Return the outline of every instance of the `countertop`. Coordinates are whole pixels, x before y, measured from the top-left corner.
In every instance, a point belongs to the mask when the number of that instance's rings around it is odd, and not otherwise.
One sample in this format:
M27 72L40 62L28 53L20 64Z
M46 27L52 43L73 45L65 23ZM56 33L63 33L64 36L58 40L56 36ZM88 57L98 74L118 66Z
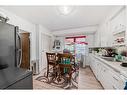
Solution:
M113 69L115 69L113 70L121 74L127 78L127 67L123 67L120 65L122 62L108 61L104 59L101 58L101 56L97 55L91 53L90 55L96 58L105 63L105 65L107 65Z
M8 87L18 81L32 74L32 72L30 71L19 68L8 68L0 70L0 89L4 89Z

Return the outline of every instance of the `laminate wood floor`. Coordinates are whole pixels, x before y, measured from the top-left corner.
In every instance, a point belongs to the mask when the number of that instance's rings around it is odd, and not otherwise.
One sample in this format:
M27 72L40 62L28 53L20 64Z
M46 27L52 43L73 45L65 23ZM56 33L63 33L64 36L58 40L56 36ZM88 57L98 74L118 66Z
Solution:
M98 82L93 73L91 69L89 68L91 67L87 67L85 68L80 68L79 73L79 78L78 89L89 89L94 90L99 89L103 89L102 84L101 86L100 82Z
M80 68L79 73L79 78L78 89L85 90L85 89L88 90L88 89L91 90L89 89L94 90L103 89L103 88L99 82L98 82L93 73L91 69L89 68L91 67L88 67L84 68ZM38 76L43 75L43 72L39 74L40 75L33 76L33 88L36 89L46 89L44 90L48 89L46 90L51 89L60 90L61 89L62 91L62 88L57 88L59 87L52 86L46 83L41 82L37 80L35 80Z

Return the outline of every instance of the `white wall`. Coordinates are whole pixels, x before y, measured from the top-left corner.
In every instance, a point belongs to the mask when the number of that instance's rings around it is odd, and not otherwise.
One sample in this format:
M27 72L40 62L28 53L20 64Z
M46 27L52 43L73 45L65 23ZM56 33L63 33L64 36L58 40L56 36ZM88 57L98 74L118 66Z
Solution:
M0 7L0 12L3 12L8 18L9 16L9 20L8 23L16 26L20 26L18 27L23 30L31 33L31 58L29 59L34 60L36 59L36 39L35 41L36 37L35 34L36 36L35 31L35 25L28 21L21 18L22 17L17 16L14 14L1 8Z

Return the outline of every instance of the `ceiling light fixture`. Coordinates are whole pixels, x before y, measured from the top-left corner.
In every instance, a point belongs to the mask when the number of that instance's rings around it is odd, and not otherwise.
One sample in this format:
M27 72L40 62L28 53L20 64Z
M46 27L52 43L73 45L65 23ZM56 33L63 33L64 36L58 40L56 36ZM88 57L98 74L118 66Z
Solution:
M73 9L73 7L67 6L60 6L59 9L60 13L64 15L67 15L71 13Z

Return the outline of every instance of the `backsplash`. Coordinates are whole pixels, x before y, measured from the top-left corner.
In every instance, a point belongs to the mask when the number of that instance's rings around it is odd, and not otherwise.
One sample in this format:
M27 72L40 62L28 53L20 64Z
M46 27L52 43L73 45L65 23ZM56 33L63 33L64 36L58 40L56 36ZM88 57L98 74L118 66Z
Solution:
M118 54L122 54L122 55L127 57L127 47L126 46L122 46L120 47L115 47L117 55Z
M90 48L89 51L90 49L90 53L99 53L101 56L101 54L104 55L108 54L110 57L112 55L109 55L110 53L108 52L112 52L114 54L120 54L127 57L127 47L125 46L121 46L119 47L102 47L104 48L99 47L95 48Z

